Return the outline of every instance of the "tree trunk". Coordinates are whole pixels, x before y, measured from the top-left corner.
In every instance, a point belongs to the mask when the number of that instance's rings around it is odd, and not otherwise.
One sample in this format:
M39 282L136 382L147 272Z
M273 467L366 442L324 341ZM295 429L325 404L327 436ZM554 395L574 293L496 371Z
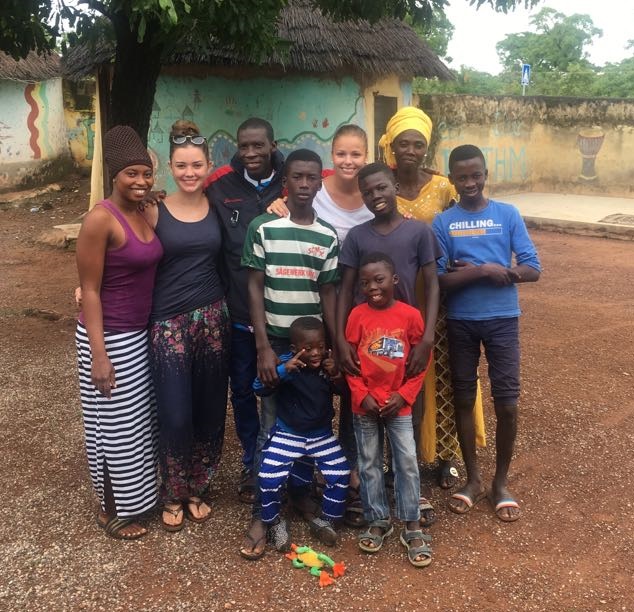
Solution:
M137 42L137 29L130 30L129 18L120 10L112 18L117 44L111 95L111 111L109 128L115 125L131 125L136 131L146 145L157 80L160 72L163 47L155 43L150 45L155 30L159 27L157 22L148 22L144 42Z

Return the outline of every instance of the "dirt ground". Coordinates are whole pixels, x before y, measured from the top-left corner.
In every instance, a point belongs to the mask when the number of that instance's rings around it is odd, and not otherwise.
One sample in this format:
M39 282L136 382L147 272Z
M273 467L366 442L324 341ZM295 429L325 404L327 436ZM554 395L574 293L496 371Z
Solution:
M74 221L86 209L86 181L70 180L62 192L44 197L25 209L0 211L0 321L4 330L0 352L0 426L2 430L0 550L5 561L0 580L1 610L316 610L634 610L634 504L632 496L634 465L634 357L634 243L538 232L533 233L545 270L538 284L522 287L523 389L519 436L510 484L522 505L523 517L515 524L501 524L485 500L464 518L446 511L447 493L434 487L433 498L440 520L432 527L434 559L429 569L410 568L395 536L378 556L364 556L356 547L354 530L345 530L333 557L346 563L349 572L329 589L319 589L317 581L272 550L256 564L242 560L237 553L250 508L238 502L234 486L239 472L238 444L229 417L226 450L215 486L218 492L214 517L203 526L189 524L181 534L166 535L153 520L149 536L138 542L123 543L106 538L94 523L95 507L86 464L74 357L72 291L76 283L74 253L39 243L35 239L54 224ZM492 474L494 453L491 445L479 454L488 479ZM294 541L311 544L307 529L297 520L293 521ZM492 442L494 430L490 400L487 404L487 430ZM30 211L45 202L50 208Z

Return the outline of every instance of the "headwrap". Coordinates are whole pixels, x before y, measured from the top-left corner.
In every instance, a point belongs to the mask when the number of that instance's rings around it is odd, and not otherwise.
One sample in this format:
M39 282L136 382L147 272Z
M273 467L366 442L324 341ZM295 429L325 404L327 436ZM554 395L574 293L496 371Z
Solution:
M122 170L127 167L135 165L143 165L153 169L153 165L149 154L135 130L129 126L118 125L112 128L105 135L103 148L105 161L110 173L112 179Z
M387 124L385 133L378 142L382 150L385 163L393 169L396 165L396 160L392 148L393 141L402 133L407 130L416 130L424 136L428 145L430 141L432 132L432 121L428 115L418 108L410 106L399 109L390 119Z

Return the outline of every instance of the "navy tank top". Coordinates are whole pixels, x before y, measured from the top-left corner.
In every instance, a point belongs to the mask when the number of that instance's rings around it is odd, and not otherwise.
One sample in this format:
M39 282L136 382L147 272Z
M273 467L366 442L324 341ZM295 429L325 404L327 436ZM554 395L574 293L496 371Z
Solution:
M216 218L210 207L207 215L202 220L194 222L183 222L173 217L163 202L159 202L158 220L155 231L163 247L164 255L159 264L155 281L151 317L151 321L163 321L218 301L223 297L224 291L218 271L219 264L218 260L221 248L221 232Z

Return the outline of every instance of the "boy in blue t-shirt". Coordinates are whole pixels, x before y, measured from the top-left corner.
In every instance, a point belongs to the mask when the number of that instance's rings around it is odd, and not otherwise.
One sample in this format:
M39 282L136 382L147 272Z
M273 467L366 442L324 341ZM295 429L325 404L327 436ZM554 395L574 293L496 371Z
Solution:
M538 281L541 269L537 253L518 210L513 206L488 199L482 195L488 173L482 151L473 145L462 145L452 151L449 158L449 179L461 197L459 203L436 217L432 225L444 255L438 260L439 286L447 295L447 329L458 435L467 473L467 484L451 496L448 508L458 514L465 514L486 495L477 464L473 413L481 344L486 354L497 422L496 437L496 472L492 483L491 498L497 518L508 523L520 518L520 506L507 489L507 477L517 431L517 405L520 391L519 368L519 307L517 283Z

